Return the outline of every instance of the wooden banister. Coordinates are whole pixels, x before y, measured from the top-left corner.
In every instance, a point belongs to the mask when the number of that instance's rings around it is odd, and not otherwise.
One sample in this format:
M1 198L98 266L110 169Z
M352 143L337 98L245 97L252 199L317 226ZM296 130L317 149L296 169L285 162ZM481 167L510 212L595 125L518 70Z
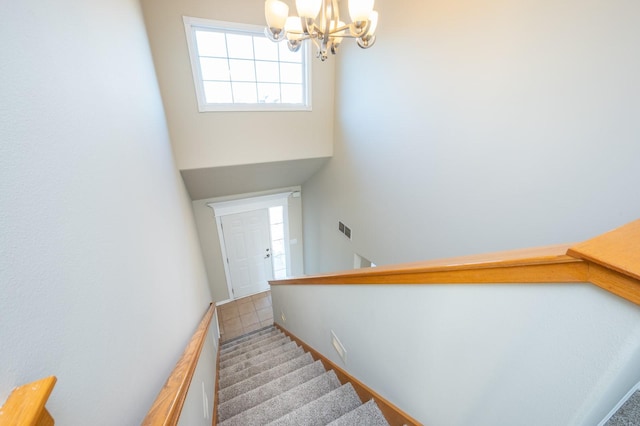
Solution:
M177 424L187 395L188 390L200 356L215 309L215 305L211 304L179 360L164 385L142 423L142 425L165 426L172 426Z
M640 305L640 219L603 235L579 244L566 244L527 249L427 261L345 271L341 272L270 281L270 285L340 285L441 284L534 283L580 283L589 282L628 300Z
M567 253L574 257L590 261L606 268L614 270L633 278L640 279L640 220L637 220L616 229L584 242L576 245L570 248Z
M432 284L455 283L538 283L565 282L584 282L587 276L587 269L582 261L566 254L570 244L543 247L435 260L353 270L334 273L285 279L270 282L271 285L304 284Z
M47 401L57 380L55 376L51 376L28 384L23 385L13 390L5 403L0 410L0 426L50 426L54 425L54 420L45 407Z
M572 247L566 252L571 256L584 260L588 267L588 281L606 290L635 303L640 305L640 219Z

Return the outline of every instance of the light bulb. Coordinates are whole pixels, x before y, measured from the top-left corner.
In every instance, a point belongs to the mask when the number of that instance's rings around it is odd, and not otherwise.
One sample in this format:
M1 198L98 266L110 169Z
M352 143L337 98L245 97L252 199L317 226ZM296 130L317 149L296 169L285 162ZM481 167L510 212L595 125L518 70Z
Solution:
M277 30L278 33L284 28L287 17L288 16L289 8L287 4L279 0L266 0L265 5L265 15L267 23L268 28Z
M374 0L349 0L348 2L349 12L352 22L359 22L368 20L370 16L374 6Z
M308 18L315 19L319 12L322 5L322 0L296 0L296 6L298 14L302 18Z
M372 36L374 35L377 28L378 20L378 12L376 11L372 11L369 17L370 25L366 35L368 36Z
M297 16L287 17L285 25L284 27L287 39L290 40L301 40L304 36L303 34L301 20Z

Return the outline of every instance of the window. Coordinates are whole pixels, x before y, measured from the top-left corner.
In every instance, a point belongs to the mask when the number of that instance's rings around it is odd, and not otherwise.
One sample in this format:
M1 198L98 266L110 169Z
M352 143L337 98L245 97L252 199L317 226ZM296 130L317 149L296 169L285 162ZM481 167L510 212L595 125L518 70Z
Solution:
M272 262L274 279L283 279L287 277L286 255L285 240L283 206L269 207L271 241L272 249Z
M275 43L264 36L264 27L184 17L184 21L198 103L199 111L255 111L288 110L310 110L310 68L308 50L305 44L295 53L289 50L286 42Z

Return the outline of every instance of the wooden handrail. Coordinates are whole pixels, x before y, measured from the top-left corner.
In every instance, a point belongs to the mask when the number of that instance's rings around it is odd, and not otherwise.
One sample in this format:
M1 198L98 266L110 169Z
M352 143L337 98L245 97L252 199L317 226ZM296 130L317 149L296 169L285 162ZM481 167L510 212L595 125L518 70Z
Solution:
M23 385L13 390L5 403L0 410L0 426L50 426L54 425L54 420L45 407L47 401L57 380L55 376L51 376L28 384Z
M637 220L616 229L574 246L568 250L568 254L574 257L586 260L612 270L636 279L640 279L640 220Z
M434 260L401 264L391 266L360 269L320 275L300 277L274 281L270 281L270 285L307 284L431 284L454 283L515 283L584 282L587 276L587 269L582 261L566 254L571 245L564 244L536 248Z
M190 384L200 356L215 309L215 305L211 304L179 360L164 385L142 423L142 425L165 426L172 426L177 424L179 419Z
M588 266L588 281L606 290L637 304L640 304L640 219L584 242L576 245L568 250L568 254L579 259L583 259Z
M333 273L270 281L270 285L349 285L358 284L377 285L400 284L458 284L517 283L580 283L589 282L628 300L640 305L640 219L613 231L579 244L564 244L543 247L402 264L390 266L352 270Z

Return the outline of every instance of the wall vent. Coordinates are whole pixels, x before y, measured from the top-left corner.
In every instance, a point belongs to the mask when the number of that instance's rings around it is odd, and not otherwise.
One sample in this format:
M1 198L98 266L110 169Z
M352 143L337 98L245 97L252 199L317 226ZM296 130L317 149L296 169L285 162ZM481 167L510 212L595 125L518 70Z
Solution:
M338 224L338 228L339 232L343 233L348 239L351 239L351 229L344 224L343 222L339 221Z

